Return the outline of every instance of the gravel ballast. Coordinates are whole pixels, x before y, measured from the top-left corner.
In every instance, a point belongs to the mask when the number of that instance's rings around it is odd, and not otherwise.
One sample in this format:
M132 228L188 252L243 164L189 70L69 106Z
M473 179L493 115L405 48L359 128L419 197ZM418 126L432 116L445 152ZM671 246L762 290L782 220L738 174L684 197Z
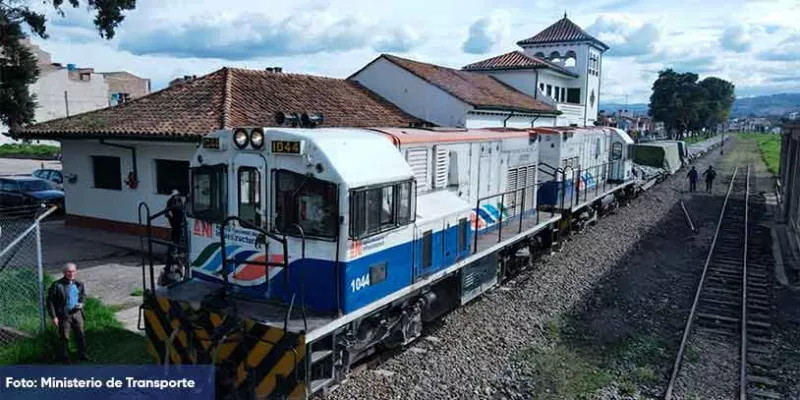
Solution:
M636 250L641 238L663 221L665 217L684 221L679 202L688 184L685 178L686 171L682 170L637 199L565 242L560 252L539 259L534 267L519 277L468 305L455 310L409 349L383 362L375 369L367 369L354 374L328 397L335 399L428 399L526 398L529 383L513 366L512 357L526 347L547 341L550 321L573 308L630 252ZM695 164L702 170L719 155L713 152Z

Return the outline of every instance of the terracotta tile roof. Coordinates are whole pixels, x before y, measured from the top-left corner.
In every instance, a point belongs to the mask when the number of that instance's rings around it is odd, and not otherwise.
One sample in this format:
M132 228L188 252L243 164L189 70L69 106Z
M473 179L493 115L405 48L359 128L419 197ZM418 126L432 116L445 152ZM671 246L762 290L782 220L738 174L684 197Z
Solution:
M521 92L489 75L473 72L459 70L411 60L387 54L379 56L408 71L420 78L478 109L514 111L558 114L559 112L553 107Z
M140 137L195 140L215 130L240 126L274 126L274 114L279 111L290 112L321 112L324 116L324 127L408 127L410 123L422 122L354 81L323 77L231 68L223 68L210 74L174 85L146 96L116 106L32 125L16 131L13 135L20 138Z
M551 62L535 56L528 55L520 51L514 51L505 54L473 63L463 67L462 70L473 71L507 70L518 69L535 69L544 68L549 69L574 77L578 77L577 74Z
M570 20L566 16L540 32L534 36L517 42L517 45L523 46L533 44L542 44L564 42L577 42L588 41L600 46L603 50L607 50L608 46L592 36Z

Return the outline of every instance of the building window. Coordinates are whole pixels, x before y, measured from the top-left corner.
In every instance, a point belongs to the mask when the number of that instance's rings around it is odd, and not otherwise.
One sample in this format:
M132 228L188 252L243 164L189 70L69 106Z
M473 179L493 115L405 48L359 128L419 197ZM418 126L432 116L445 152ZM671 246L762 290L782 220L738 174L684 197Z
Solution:
M351 201L350 206L350 234L353 239L359 239L379 233L387 231L414 221L416 201L416 190L411 180L406 182L398 183L364 189L356 189L350 192Z
M553 86L551 85L547 85L547 89L546 94L547 96L551 96L552 98L552 90Z
M565 102L567 97L566 96L566 88L562 87L560 97L562 102Z
M544 83L540 83L539 85L540 87L540 89L543 93L545 90L545 85Z
M180 194L185 196L188 192L189 184L189 161L167 160L163 160L155 159L156 183L156 194L169 195L172 190L178 190Z
M238 183L239 191L238 210L239 218L257 226L261 226L261 186L260 173L258 169L254 167L240 167L238 171Z
M298 226L302 229L302 234L308 237L316 237L330 239L336 238L338 225L338 205L337 186L330 182L286 170L278 170L275 174L276 197L275 202L275 226L279 232L294 235L300 236L301 232Z
M581 104L580 97L580 88L568 88L567 91L567 103L577 104Z
M111 156L92 156L92 160L94 180L94 188L114 190L122 190L122 185L120 158Z

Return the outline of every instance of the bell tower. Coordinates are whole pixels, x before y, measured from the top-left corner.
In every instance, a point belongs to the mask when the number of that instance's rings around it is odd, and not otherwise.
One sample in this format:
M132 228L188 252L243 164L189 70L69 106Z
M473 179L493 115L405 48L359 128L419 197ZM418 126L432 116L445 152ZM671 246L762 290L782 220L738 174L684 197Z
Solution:
M568 18L565 11L563 18L543 30L534 36L516 43L524 49L527 55L546 60L577 76L568 82L573 97L577 94L580 99L580 105L583 109L582 113L583 125L593 125L597 117L601 83L602 55L609 47L586 32Z

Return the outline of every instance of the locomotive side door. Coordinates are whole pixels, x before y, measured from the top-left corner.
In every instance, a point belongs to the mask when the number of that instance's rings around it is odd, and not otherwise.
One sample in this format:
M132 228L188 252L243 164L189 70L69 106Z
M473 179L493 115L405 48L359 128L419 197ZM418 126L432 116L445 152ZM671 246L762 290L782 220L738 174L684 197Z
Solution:
M229 204L234 205L230 209L231 214L243 220L264 230L268 230L267 203L267 181L269 177L266 160L261 154L247 153L240 153L234 158L232 170L230 174L231 186L230 184ZM277 248L271 250L268 245L268 238L262 236L258 231L246 228L238 224L228 224L226 242L236 247L237 257L241 256L248 260L254 260L263 261L269 259L268 249L282 254L282 250ZM243 264L228 267L235 268L235 273L231 275L233 282L245 286L256 286L266 283L268 278L266 269L262 266ZM277 272L273 268L269 268L270 276Z
M265 158L258 154L238 154L234 160L234 167L232 173L233 183L230 194L231 198L229 204L236 204L230 210L243 220L262 228L267 229L266 210L266 189L267 167Z
M415 227L414 254L414 262L413 279L415 283L444 267L444 220L438 220L439 221L422 222Z

